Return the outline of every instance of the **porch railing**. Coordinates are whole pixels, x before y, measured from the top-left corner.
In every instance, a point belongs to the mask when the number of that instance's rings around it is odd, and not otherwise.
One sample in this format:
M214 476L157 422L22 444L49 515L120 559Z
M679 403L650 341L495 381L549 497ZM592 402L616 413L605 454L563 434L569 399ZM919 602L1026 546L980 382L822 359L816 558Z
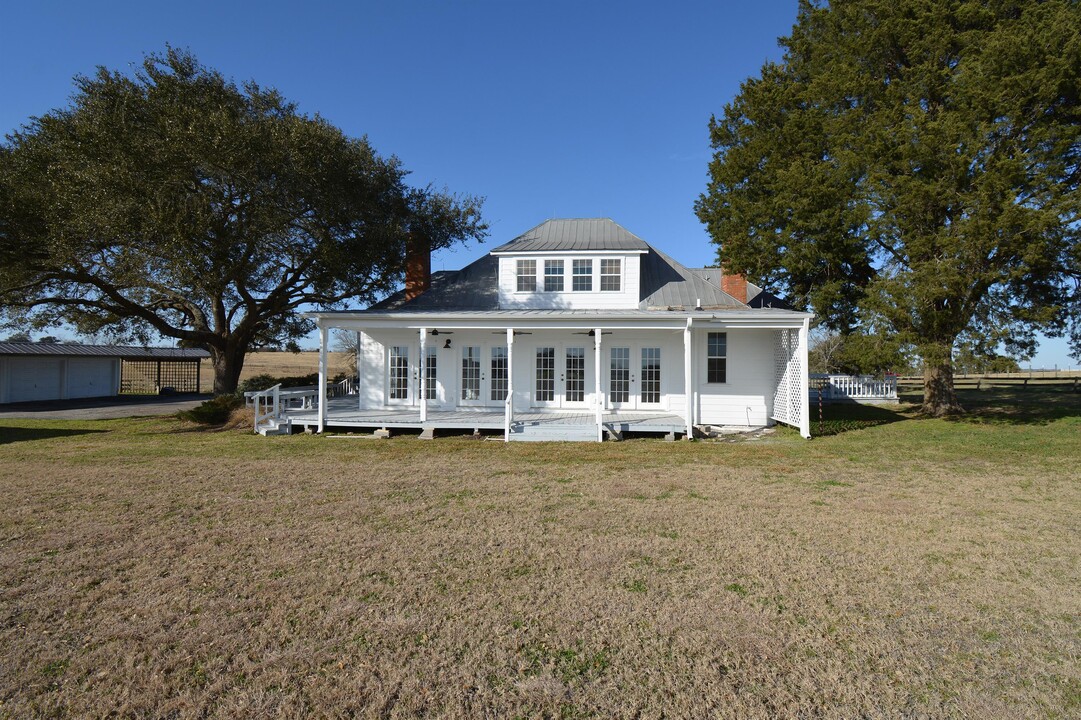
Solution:
M255 391L244 395L249 396L254 410L254 419L253 430L256 434L264 424L272 424L267 421L273 421L274 425L281 417L281 385L277 384L272 387L262 391Z
M813 374L809 376L812 399L816 400L820 397L823 402L897 401L897 375L888 373L880 379L870 375L854 375Z

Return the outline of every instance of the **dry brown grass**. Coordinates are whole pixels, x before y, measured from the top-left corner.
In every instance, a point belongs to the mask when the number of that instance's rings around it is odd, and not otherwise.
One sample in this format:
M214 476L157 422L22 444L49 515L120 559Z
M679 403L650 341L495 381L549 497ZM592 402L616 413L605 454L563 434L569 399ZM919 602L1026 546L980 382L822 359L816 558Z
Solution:
M0 716L342 717L1076 717L1081 710L1080 411L1074 402L1058 415L1019 423L993 415L976 422L907 420L805 442L788 433L744 444L636 442L599 445L502 444L461 439L381 441L311 436L265 438L230 432L192 432L174 421L148 419L94 423L24 422L0 431L0 703Z
M298 353L261 351L248 354L240 376L241 381L260 374L267 374L277 377L296 377L318 372L318 352L306 351ZM329 352L330 376L346 372L348 365L348 354L343 352ZM200 370L200 386L207 391L213 387L213 369L208 360L202 360Z

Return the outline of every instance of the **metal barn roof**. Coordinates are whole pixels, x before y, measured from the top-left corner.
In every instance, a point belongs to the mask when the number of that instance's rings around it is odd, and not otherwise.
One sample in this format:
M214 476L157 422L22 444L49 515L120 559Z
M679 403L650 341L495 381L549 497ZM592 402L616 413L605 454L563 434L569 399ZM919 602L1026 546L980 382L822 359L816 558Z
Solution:
M0 355L15 356L57 356L80 357L105 357L135 360L195 360L210 357L206 350L172 348L125 346L88 345L53 343L24 343L0 342Z

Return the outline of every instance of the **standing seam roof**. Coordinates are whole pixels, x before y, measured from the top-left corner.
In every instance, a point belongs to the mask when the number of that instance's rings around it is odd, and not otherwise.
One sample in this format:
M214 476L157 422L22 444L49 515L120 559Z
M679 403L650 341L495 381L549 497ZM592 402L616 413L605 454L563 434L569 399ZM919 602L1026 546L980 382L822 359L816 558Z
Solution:
M507 243L495 248L490 252L538 252L617 251L621 250L644 251L649 250L649 245L643 240L608 218L591 218L587 219L553 219L544 222Z

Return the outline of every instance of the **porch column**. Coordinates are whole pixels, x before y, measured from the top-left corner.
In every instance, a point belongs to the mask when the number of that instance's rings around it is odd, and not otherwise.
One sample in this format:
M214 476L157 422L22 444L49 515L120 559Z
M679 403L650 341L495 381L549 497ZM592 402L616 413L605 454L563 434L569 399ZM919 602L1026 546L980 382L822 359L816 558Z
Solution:
M809 343L809 318L805 318L799 332L799 341L798 348L800 372L801 411L799 420L801 436L806 439L810 439L809 371L808 347Z
M324 326L320 326L319 382L319 400L318 433L324 432L327 413L327 361L328 329Z
M364 399L360 392L360 359L364 357L364 345L364 334L358 330L357 333L357 410L360 410L364 404Z
M603 333L601 328L595 328L595 388L596 408L597 436L598 442L603 442L603 424L604 402L602 394L602 339Z
M420 328L419 332L420 344L420 377L419 381L420 395L421 400L420 405L420 421L422 424L427 422L427 388L426 377L427 363L426 350L427 328Z
M513 419L513 402L514 392L513 379L514 377L513 364L514 328L507 328L507 396L505 400L505 441L509 442L510 438L511 426Z
M685 405L686 427L687 439L693 439L693 392L692 387L693 383L692 364L692 335L691 330L692 318L688 318L686 326L684 330L684 364L685 386Z

